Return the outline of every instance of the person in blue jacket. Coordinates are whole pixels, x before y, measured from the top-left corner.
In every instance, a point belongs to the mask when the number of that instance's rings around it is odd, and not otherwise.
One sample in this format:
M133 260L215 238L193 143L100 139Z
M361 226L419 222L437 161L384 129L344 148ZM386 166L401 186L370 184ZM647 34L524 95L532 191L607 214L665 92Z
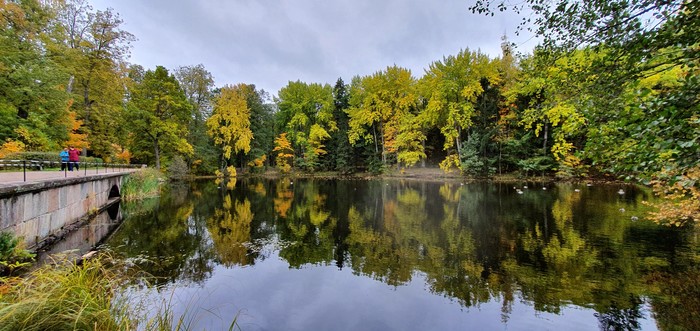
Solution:
M61 161L61 171L64 171L66 168L69 161L69 157L68 148L64 148L64 150L59 153L59 154Z

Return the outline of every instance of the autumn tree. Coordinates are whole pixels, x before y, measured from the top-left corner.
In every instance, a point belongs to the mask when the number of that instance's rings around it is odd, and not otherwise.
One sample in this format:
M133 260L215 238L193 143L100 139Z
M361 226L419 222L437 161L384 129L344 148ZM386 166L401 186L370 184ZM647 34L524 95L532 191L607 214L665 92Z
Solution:
M297 154L298 161L296 165L309 170L314 170L319 166L318 162L320 156L326 153L324 142L330 138L330 133L338 129L333 116L333 101L332 88L327 84L323 85L314 83L308 84L300 81L292 82L280 90L277 102L278 108L277 119L280 130L286 132L293 149Z
M246 100L246 91L247 87L244 83L232 86L224 86L215 100L212 115L207 121L208 133L213 139L215 144L221 147L223 151L223 158L227 166L229 160L238 153L242 153L246 154L250 151L253 135L250 126L250 112Z
M124 86L127 73L126 59L130 51L130 43L135 39L133 35L122 28L123 21L113 9L96 10L85 0L54 1L52 9L58 14L52 34L52 41L47 45L48 56L65 68L70 75L63 84L67 92L73 94L77 102L73 104L80 118L84 123L90 147L95 154L108 158L116 152L111 148L122 124L119 120L123 117Z
M66 120L66 107L68 96L63 88L68 77L65 69L52 59L46 56L46 42L51 24L55 16L51 8L39 1L1 1L0 6L0 57L0 124L0 143L11 142L21 143L27 150L47 150L59 147L60 143L68 139L66 134L69 124Z
M217 169L220 153L207 133L206 119L211 116L212 110L212 103L214 96L214 80L212 74L201 64L193 66L183 66L176 69L174 74L192 107L192 119L189 124L188 131L188 142L193 146L194 154L188 162L193 172L198 173L212 173Z
M140 145L140 141L149 142L154 162L157 169L161 168L161 157L163 153L172 154L178 153L187 155L192 153L192 148L185 138L187 125L190 121L191 107L177 81L163 66L157 66L155 70L149 70L144 73L142 78L137 77L137 82L131 92L131 98L127 107L128 116L133 132L133 139L132 144L138 149L142 149L147 146ZM138 71L133 73L138 76Z
M393 66L369 76L354 79L351 90L350 107L347 112L349 117L349 128L348 136L351 144L356 144L361 141L374 143L375 153L381 156L382 164L386 166L389 162L389 156L393 157L397 162L403 161L411 164L424 155L420 141L424 140L424 136L416 130L417 126L411 118L417 111L417 105L418 95L416 89L416 81L409 69Z
M277 166L281 171L285 173L291 170L294 154L294 150L291 144L287 138L287 133L283 131L275 140L275 148L272 150L277 153L275 158Z
M470 139L469 130L473 124L473 118L479 111L477 104L478 99L484 91L484 83L497 84L499 77L496 63L488 58L488 56L477 51L461 50L456 56L452 55L444 57L441 61L432 62L420 83L422 96L427 102L425 109L421 115L421 119L426 125L438 127L445 138L443 149L448 152L446 159L441 162L440 167L446 170L455 167L462 169L462 163L465 151L464 147L465 141Z

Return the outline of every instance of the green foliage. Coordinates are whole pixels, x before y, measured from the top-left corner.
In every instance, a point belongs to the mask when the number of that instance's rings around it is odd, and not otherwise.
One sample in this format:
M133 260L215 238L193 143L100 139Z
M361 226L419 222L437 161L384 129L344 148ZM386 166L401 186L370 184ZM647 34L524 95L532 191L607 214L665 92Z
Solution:
M15 237L11 232L0 232L0 276L7 275L18 269L28 266L34 259L35 255L23 248L23 244L21 238Z
M342 174L348 174L354 172L354 157L353 148L350 144L348 137L349 125L349 118L346 111L349 107L349 94L348 87L340 77L336 82L333 90L334 104L334 119L337 124L338 130L331 133L331 140L329 141L328 152L325 157L326 163L326 169L335 170Z
M130 125L134 133L132 148L136 151L147 148L153 151L153 157L156 168L160 170L161 160L161 153L190 155L193 153L192 146L185 140L187 125L191 118L192 105L188 102L177 80L163 66L157 66L154 71L149 70L144 73L142 79L136 81L129 104L127 108ZM144 146L141 142L149 142Z
M184 159L190 165L192 174L212 174L219 168L220 149L216 147L206 131L205 121L211 114L212 104L212 100L214 96L214 81L211 73L205 69L203 65L200 64L195 66L188 66L180 67L175 70L174 74L192 107L193 111L193 117L188 126L188 135L187 140L193 148L193 154Z
M465 142L461 150L460 159L460 168L462 173L470 176L485 175L489 174L484 158L480 157L478 149L480 135L476 134L470 136L469 140Z
M521 160L517 162L518 167L525 177L532 175L542 174L543 175L554 167L554 161L551 157L547 156L536 156Z
M167 170L168 172L168 177L171 179L175 179L177 180L187 178L190 172L190 171L184 159L180 155L176 155L172 160L169 165Z
M482 79L491 84L497 83L500 78L497 69L496 62L492 61L484 54L467 50L462 50L455 56L451 55L444 57L442 61L433 62L420 82L422 95L428 101L420 119L428 126L437 126L445 138L443 149L448 152L448 158L456 153L459 157L462 153L462 144L467 132L473 125L473 118L479 111L477 104L478 99L485 90Z
M317 169L320 155L327 153L324 142L330 138L330 133L338 129L333 114L334 105L331 85L309 84L298 81L294 83L290 81L287 86L280 90L277 102L279 110L276 115L279 130L286 133L292 148L300 162L295 162L298 166L310 171Z
M347 111L349 122L348 138L351 144L355 145L361 142L374 144L375 152L379 154L385 166L391 164L390 160L397 160L398 154L403 153L402 160L414 163L423 155L423 147L419 142L425 138L421 132L417 132L420 128L420 122L411 119L417 110L418 97L416 87L416 81L410 70L393 65L372 75L360 78L354 78L351 87L350 107Z
M511 94L520 92L523 124L541 133L549 128L554 139L550 150L560 163L559 169L567 169L564 160L576 154L582 164L589 162L598 169L624 178L636 178L646 181L656 176L668 164L679 165L681 173L697 164L697 115L698 75L697 66L700 62L697 51L700 28L697 17L700 7L697 1L590 1L583 5L576 2L529 0L518 4L509 4L499 1L479 1L471 7L473 12L486 13L512 8L518 11L526 9L532 11L532 31L544 39L532 58L521 62L527 76Z

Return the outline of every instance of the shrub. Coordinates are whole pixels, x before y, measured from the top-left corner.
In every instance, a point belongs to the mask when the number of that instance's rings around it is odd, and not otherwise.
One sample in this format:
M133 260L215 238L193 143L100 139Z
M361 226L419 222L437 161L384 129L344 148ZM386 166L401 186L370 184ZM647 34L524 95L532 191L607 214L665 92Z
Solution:
M168 168L168 177L172 179L182 179L186 178L189 174L189 169L186 162L181 156L177 155L172 160Z

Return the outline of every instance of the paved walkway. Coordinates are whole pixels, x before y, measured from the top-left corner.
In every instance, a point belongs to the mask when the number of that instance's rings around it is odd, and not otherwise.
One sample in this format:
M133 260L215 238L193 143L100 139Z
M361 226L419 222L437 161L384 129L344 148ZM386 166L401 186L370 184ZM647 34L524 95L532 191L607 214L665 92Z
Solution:
M128 172L132 172L139 169L98 168L100 169L91 168L86 171L82 169L78 171L66 171L68 172L54 170L38 171L26 171L26 182L24 172L0 172L0 186L12 184L29 183L49 181L56 179L80 177L90 176L98 174Z

